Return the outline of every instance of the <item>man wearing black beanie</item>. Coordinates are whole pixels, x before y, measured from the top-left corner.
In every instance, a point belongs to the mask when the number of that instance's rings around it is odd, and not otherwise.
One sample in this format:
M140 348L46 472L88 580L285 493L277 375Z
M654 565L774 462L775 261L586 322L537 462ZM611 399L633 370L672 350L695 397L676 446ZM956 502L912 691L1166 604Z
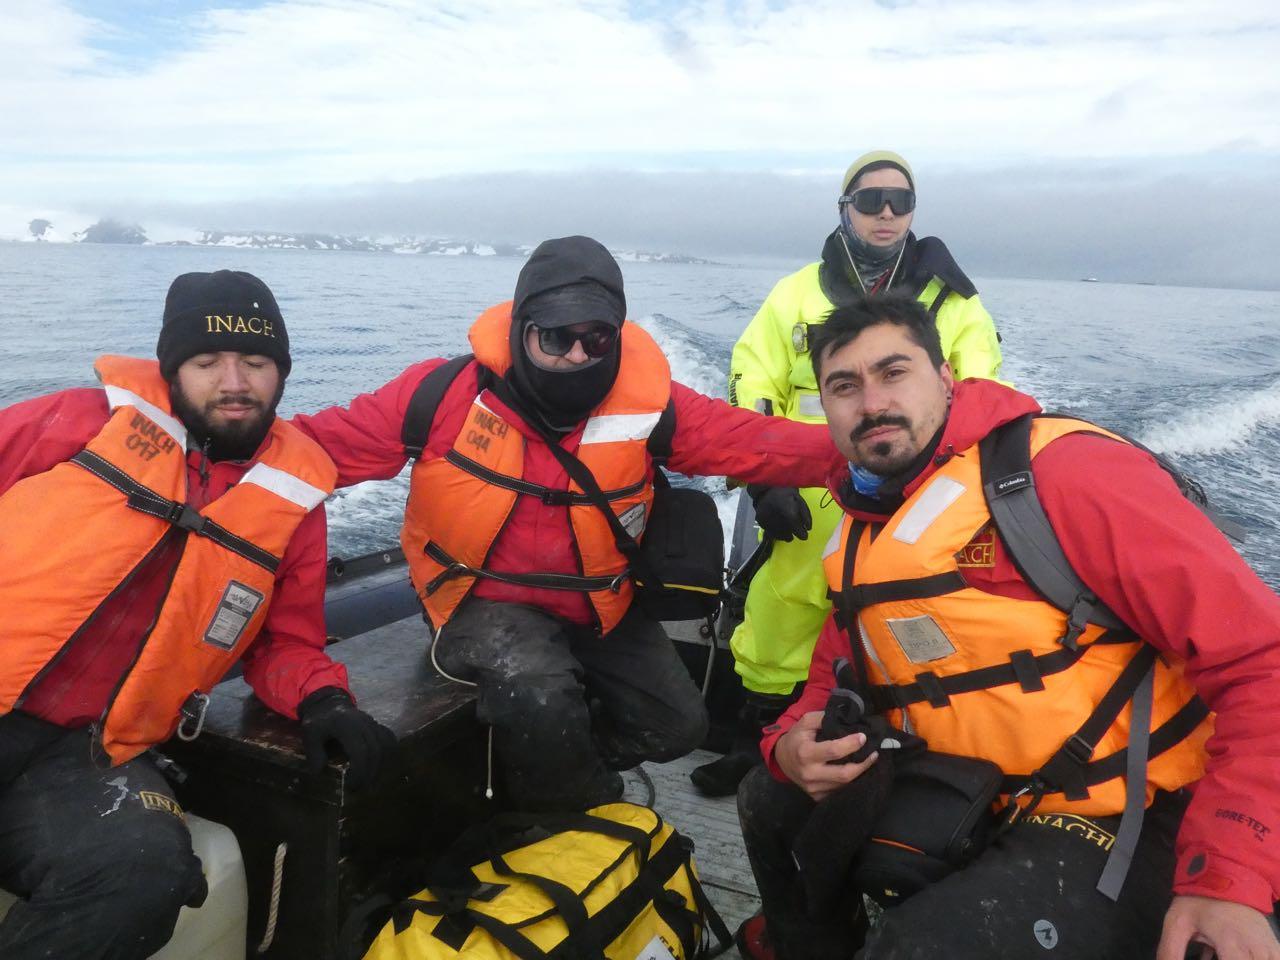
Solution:
M373 777L395 738L353 705L344 668L326 655L323 604L326 563L324 500L334 487L334 465L315 443L274 416L291 364L285 323L267 285L247 272L182 274L169 289L157 351L158 361L105 355L94 364L102 387L65 390L0 410L0 599L0 886L22 896L0 923L0 955L9 960L39 957L148 958L170 938L182 904L199 905L206 882L173 793L147 750L175 733L198 734L211 689L238 660L254 692L275 711L301 720L305 749L315 771L323 768L333 741L348 757L347 781L356 787Z
M643 538L654 500L655 460L687 475L732 475L767 483L820 481L832 459L830 438L808 426L738 410L674 382L662 350L642 327L627 321L621 269L606 248L593 239L573 235L539 244L518 275L514 299L487 309L470 328L473 356L420 362L372 394L293 422L320 442L338 464L340 485L393 477L415 457L401 540L412 578L435 634L431 657L441 673L477 686L477 716L492 727L495 765L506 803L528 809L580 809L618 796L622 770L645 760L672 760L699 745L708 723L701 698L662 627L633 601L633 570L619 527L631 538ZM586 470L602 493L594 500L569 469Z

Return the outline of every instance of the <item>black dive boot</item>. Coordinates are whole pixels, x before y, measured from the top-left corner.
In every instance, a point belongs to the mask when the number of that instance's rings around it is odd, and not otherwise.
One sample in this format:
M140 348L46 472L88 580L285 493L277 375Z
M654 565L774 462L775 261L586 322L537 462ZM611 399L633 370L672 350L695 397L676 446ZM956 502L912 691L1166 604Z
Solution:
M763 728L773 723L798 695L800 688L798 684L792 695L770 695L746 691L746 700L738 715L738 723L731 748L724 756L695 768L690 774L691 782L702 795L710 797L733 796L737 791L738 785L751 769L762 762L759 743Z

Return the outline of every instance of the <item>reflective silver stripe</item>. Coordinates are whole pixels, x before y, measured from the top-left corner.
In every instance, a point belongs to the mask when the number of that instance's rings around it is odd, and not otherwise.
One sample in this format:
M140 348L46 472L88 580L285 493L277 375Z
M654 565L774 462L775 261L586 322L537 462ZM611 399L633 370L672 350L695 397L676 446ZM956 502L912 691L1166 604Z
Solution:
M491 408L484 403L482 398L483 394L477 394L473 401L474 404L477 405L487 412L496 416L497 415Z
M325 500L327 493L286 472L259 462L244 474L239 483L255 484L309 511L313 509Z
M894 540L913 545L936 519L966 491L964 485L948 477L940 476L934 479L923 491L897 525L892 535Z
M179 420L125 388L109 385L104 386L109 405L113 411L122 406L132 406L159 426L176 441L185 454L187 450L187 430Z
M893 683L892 678L878 654L869 637L860 614L857 618L857 627L859 638L868 657L875 665L887 683ZM907 710L902 709L902 725L903 731L908 733L912 732L912 724Z
M647 414L622 414L594 417L589 420L583 434L581 445L645 439L651 434L661 416L661 411Z
M848 520L837 524L824 548L822 556L824 560L833 555L840 547L846 534L845 526Z
M825 418L825 412L821 404L820 395L813 393L806 393L800 395L798 403L798 411L801 415L815 417Z

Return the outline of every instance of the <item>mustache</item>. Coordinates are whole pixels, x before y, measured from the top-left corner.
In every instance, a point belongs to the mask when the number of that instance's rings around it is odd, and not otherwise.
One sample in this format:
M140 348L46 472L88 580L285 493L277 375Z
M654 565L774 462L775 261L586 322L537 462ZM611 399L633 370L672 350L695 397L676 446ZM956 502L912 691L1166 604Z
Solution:
M885 426L896 426L909 430L911 425L909 420L905 416L887 414L876 417L868 417L859 422L850 433L851 439L857 440L872 430Z
M248 406L261 410L265 409L265 404L250 395L224 395L211 405L215 408L231 406Z

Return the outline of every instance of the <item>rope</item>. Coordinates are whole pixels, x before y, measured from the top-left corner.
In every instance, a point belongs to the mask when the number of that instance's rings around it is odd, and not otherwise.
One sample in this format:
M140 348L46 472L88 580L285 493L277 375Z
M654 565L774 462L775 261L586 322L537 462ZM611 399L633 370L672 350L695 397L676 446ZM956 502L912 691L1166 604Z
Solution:
M260 955L265 953L270 948L273 941L277 923L282 882L283 867L288 844L282 842L277 846L275 854L272 887L270 898L268 917L263 939L256 949L256 953Z

